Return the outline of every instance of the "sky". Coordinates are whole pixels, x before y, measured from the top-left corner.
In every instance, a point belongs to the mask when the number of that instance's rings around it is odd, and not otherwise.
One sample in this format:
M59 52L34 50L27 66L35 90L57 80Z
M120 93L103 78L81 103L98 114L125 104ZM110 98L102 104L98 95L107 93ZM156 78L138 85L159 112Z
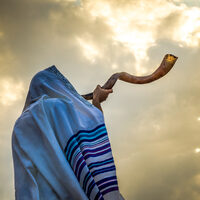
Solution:
M103 85L113 73L123 71L139 76L151 74L159 65L165 54L170 53L179 58L173 68L165 77L149 84L137 85L126 83L119 80L113 88L113 92L102 105L103 110L117 171L118 180L120 191L126 200L200 200L200 192L200 74L200 0L82 0L0 0L0 164L0 200L14 200L14 177L11 144L12 129L16 120L20 115L24 105L31 78L39 71L54 65L66 76L80 94L85 94L93 91L97 84Z

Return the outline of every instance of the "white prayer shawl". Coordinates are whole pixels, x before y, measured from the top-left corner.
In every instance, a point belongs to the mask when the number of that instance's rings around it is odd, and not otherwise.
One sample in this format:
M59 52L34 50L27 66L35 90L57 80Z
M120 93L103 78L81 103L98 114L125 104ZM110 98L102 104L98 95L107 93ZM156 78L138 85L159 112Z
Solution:
M15 123L12 134L12 152L14 169L15 189L15 199L20 200L89 200L118 200L123 199L119 191L115 165L109 140L102 112L79 94L65 76L53 65L39 72L32 78L24 107L23 111Z

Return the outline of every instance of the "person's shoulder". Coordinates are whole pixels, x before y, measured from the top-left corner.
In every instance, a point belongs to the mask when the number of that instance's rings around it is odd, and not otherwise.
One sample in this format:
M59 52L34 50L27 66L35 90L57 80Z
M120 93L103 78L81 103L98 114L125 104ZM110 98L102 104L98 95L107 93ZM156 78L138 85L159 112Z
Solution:
M46 95L41 96L36 102L35 102L28 107L23 113L29 113L33 111L35 111L39 109L40 111L43 108L47 109L51 108L50 109L58 108L56 107L62 106L67 103L72 103L72 101L67 98L61 98L55 97L53 98Z
M67 106L71 106L73 103L73 101L67 98L46 98L45 100L44 98L42 102L41 102L45 108L46 109L57 109L62 108Z
M29 126L35 122L32 120L32 115L31 117L30 113L28 109L24 111L21 113L21 114L16 120L14 124L13 131L16 132L19 130L23 129L25 127L31 127Z
M26 108L20 115L16 120L14 125L14 129L15 129L28 124L33 124L34 122L33 118L41 118L45 112L58 110L59 108L63 108L64 103L62 99L58 98L53 98L41 97L39 100L33 103Z

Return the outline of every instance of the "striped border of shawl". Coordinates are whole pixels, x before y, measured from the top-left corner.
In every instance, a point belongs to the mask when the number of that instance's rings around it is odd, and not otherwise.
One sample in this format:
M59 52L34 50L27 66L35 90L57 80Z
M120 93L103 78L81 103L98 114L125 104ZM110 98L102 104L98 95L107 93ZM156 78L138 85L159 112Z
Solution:
M81 186L89 199L100 200L104 200L103 196L106 194L115 190L119 190L118 183L116 175L112 176L108 175L108 176L101 179L95 183L94 177L100 174L110 172L116 170L113 157L111 153L112 152L106 129L105 123L103 123L90 130L79 130L77 133L70 137L64 149L65 155L77 178ZM94 162L88 163L86 165L86 160L92 157L97 157L101 158L101 156L106 154L110 156L109 158L102 160ZM95 188L96 194L94 195L93 189ZM81 182L81 174L83 178ZM94 187L97 185L98 189ZM84 168L87 172L83 171Z

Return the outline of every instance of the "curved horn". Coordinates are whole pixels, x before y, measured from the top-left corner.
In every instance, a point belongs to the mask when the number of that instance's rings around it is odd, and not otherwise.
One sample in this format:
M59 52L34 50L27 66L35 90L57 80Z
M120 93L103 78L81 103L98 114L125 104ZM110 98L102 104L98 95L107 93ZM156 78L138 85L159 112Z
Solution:
M102 88L107 89L111 89L114 85L118 79L127 82L137 84L144 84L152 82L164 76L171 70L175 63L178 58L178 57L175 56L171 54L166 54L163 59L160 65L152 74L145 76L135 76L130 74L126 72L119 72L112 75L108 80L102 87ZM83 95L80 96L84 97L86 100L90 100L93 99L93 93L94 92Z

